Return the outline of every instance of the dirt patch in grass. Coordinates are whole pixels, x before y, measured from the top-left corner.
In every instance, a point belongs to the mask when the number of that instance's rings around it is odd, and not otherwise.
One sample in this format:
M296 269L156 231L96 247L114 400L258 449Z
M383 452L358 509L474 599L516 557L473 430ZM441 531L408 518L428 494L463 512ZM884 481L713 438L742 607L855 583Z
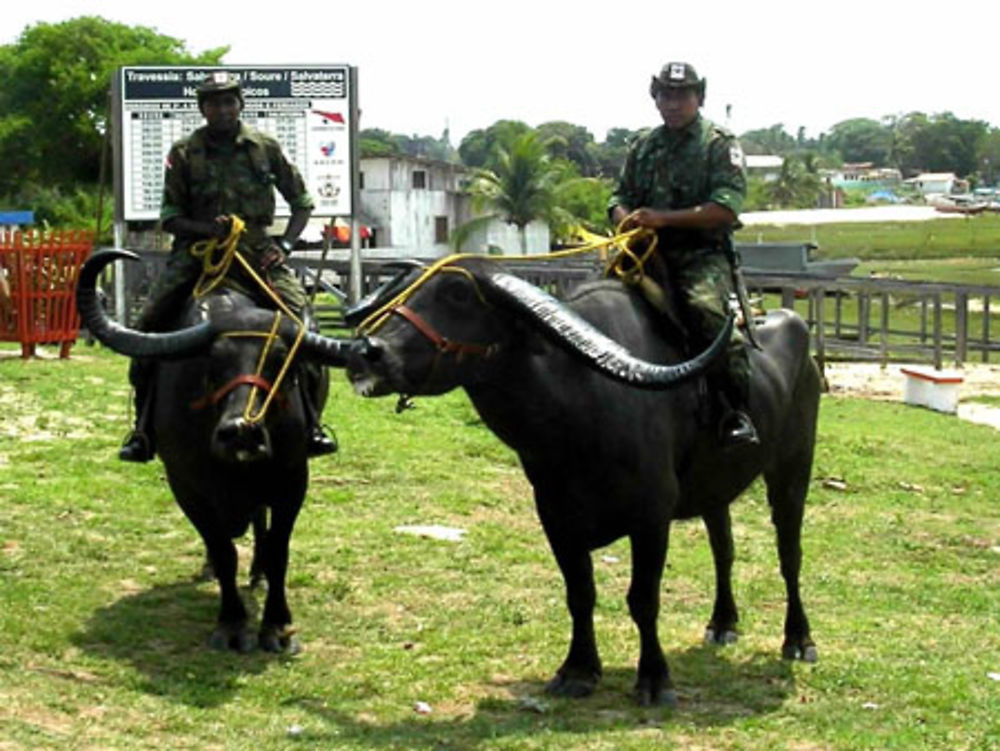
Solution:
M902 399L905 378L900 369L908 366L896 364L883 367L876 363L827 363L825 373L832 395L858 397L898 401ZM964 378L960 388L960 400L971 399L980 395L1000 395L1000 366L969 364L956 371Z
M903 402L905 378L900 369L907 366L898 364L882 367L876 363L829 363L824 370L831 395L837 397L848 397ZM959 403L957 415L960 419L1000 429L1000 407L975 401L980 397L994 398L1000 394L1000 365L968 364L959 369L954 370L964 378L959 388Z

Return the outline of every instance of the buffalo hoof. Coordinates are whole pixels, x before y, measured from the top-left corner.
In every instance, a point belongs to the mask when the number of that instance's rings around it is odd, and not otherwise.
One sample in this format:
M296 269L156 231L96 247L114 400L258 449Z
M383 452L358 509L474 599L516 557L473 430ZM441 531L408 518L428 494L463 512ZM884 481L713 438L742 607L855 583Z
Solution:
M709 645L728 645L737 643L739 636L735 630L727 629L718 630L710 625L706 630L704 636L704 642Z
M588 673L571 674L560 670L549 682L544 689L551 695L569 698L580 698L591 695L594 691L600 678L600 674Z
M221 651L232 649L243 654L251 652L256 646L256 636L243 625L219 624L209 637L208 645L213 649Z
M251 571L249 586L252 591L261 592L266 592L268 587L266 576L261 572Z
M214 568L209 560L204 561L200 570L194 575L193 580L197 582L210 582L215 580L215 575Z
M633 692L633 698L639 706L648 707L665 707L671 709L676 709L678 705L678 701L677 694L673 687L669 686L660 688L653 688L648 685L641 685L646 682L640 682L635 688Z
M810 639L806 638L798 642L788 641L782 646L782 658L789 660L799 660L810 663L815 663L818 659L818 653L815 645Z
M290 626L279 626L271 624L262 626L259 635L259 645L262 650L274 653L295 655L301 652L301 646L295 635L297 630Z

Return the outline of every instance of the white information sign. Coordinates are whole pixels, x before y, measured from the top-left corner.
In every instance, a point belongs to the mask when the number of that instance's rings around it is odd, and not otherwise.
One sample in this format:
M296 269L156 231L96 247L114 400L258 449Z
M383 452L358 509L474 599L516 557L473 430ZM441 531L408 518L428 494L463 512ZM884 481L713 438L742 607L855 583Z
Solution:
M116 84L117 108L120 126L119 192L123 220L154 220L159 217L165 160L172 144L205 123L197 106L196 89L208 72L224 70L240 78L245 104L242 119L247 125L276 137L288 159L298 167L315 202L314 217L351 216L351 123L350 68L346 65L317 65L311 66L121 67ZM276 192L278 216L288 216L289 208Z

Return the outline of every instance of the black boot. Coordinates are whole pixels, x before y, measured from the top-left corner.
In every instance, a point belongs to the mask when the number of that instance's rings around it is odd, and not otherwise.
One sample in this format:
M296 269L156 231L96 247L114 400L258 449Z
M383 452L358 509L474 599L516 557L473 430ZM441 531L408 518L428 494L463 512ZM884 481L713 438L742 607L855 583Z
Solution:
M128 462L143 463L151 461L155 455L155 450L147 434L137 425L128 435L119 450L118 456L120 460Z
M743 393L746 389L741 388L730 380L718 391L720 404L722 408L722 414L719 424L719 440L724 447L733 447L759 445L760 441L755 427L745 407L749 396Z
M328 384L321 369L313 363L302 366L299 380L301 396L305 413L307 437L306 446L307 456L311 458L336 453L339 447L335 435L329 435L320 421L320 403L325 402Z
M756 445L760 443L755 427L750 417L745 411L732 409L722 416L719 427L720 440L724 447L730 447Z
M155 455L155 448L150 414L151 410L154 369L154 364L144 360L134 359L130 366L129 377L134 389L136 418L134 427L125 440L118 453L120 461L143 463L151 461Z
M320 424L316 423L309 428L309 433L307 437L307 456L311 458L329 454L336 453L339 447L335 437L327 434L324 427Z

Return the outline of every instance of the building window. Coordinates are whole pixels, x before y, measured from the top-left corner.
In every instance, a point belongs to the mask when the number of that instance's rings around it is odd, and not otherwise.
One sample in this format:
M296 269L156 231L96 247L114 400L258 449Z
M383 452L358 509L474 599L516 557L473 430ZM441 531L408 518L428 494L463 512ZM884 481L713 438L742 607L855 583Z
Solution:
M435 243L441 244L448 242L448 216L437 216L435 219Z
M358 181L358 189L363 191L364 187L364 172L359 172Z
M427 174L425 170L414 170L412 174L412 189L427 189Z

